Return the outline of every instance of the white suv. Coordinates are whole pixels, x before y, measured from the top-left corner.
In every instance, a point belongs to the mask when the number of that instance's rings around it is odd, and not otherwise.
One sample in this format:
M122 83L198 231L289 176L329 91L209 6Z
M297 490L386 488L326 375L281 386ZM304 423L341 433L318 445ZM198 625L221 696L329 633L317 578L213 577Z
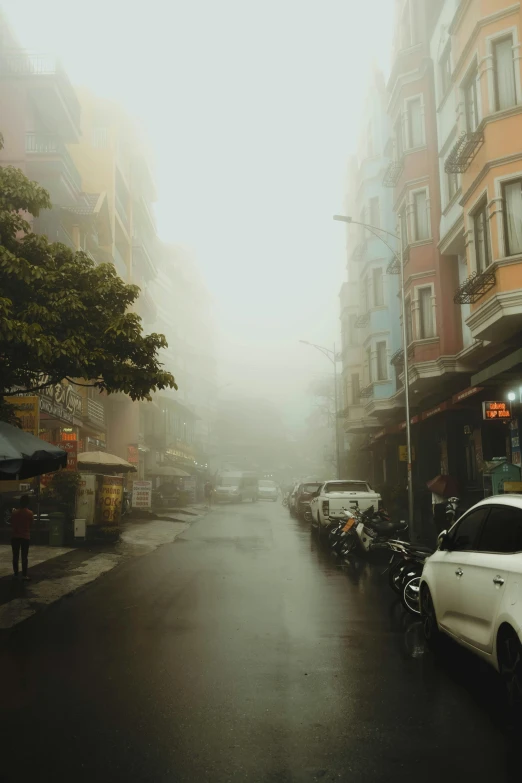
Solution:
M474 506L456 522L450 530L439 537L439 549L427 560L423 571L420 588L421 607L427 641L433 642L441 630L494 666L501 674L513 704L522 701L522 495L500 495L487 498Z

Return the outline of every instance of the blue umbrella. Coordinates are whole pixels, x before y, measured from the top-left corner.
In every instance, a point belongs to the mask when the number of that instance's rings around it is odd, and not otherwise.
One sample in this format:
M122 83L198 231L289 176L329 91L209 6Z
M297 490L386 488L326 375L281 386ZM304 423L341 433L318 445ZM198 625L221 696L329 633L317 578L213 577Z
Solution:
M67 453L63 450L18 428L0 421L0 480L25 479L52 472L66 466L67 460Z

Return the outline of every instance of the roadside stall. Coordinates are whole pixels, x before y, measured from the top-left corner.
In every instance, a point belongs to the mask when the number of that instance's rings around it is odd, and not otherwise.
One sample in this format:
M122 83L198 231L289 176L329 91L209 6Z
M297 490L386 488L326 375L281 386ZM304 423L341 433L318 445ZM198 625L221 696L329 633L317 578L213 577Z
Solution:
M76 529L77 537L83 537L90 540L101 537L105 540L118 537L125 496L124 477L128 474L136 471L136 467L118 456L104 452L89 452L78 455L78 467L80 478L76 510ZM80 520L84 521L84 530L77 524Z

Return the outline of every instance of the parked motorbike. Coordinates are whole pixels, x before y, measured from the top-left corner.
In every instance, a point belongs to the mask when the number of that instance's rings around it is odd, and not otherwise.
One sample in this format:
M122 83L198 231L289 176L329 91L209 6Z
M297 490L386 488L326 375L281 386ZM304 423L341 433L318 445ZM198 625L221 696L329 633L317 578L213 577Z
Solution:
M357 519L356 532L360 546L363 552L368 552L372 549L385 547L391 538L407 536L408 530L408 522L403 520L399 522L393 523L385 509L380 509L376 512L372 506L364 512L360 513L354 512Z
M420 582L425 561L434 552L433 548L399 541L389 541L388 546L393 552L389 568L389 584L394 591L399 594L403 607L412 614L420 616ZM445 511L447 520L448 528L452 526L457 515L459 501L458 497L450 497L447 502Z

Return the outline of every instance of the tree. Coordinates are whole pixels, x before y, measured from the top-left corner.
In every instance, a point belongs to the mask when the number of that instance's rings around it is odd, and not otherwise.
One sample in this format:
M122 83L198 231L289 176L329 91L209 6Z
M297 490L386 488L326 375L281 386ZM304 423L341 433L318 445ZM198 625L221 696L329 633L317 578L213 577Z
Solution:
M150 392L169 387L178 389L173 376L164 370L158 355L159 348L167 347L165 336L158 334L144 335L140 317L130 309L140 293L137 286L124 284L111 264L96 265L84 252L74 252L61 243L49 243L47 237L33 234L25 215L38 216L40 210L52 208L48 193L13 166L0 168L0 419L9 419L11 409L2 401L17 389L32 391L65 379L76 383L79 379L108 393L124 392L134 400L150 399ZM0 149L4 143L0 134ZM47 376L43 385L42 375Z

